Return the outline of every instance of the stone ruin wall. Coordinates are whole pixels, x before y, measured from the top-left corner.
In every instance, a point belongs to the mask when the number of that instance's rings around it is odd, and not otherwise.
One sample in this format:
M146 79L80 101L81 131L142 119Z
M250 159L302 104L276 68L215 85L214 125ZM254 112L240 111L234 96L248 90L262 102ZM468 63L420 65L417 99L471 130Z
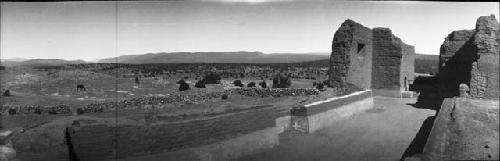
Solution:
M414 46L408 45L403 43L402 48L402 62L400 79L401 85L401 90L404 91L402 90L408 91L409 89L409 84L412 84L414 79L415 67L414 63L415 61L415 50ZM405 81L405 76L406 78L406 84Z
M414 63L414 47L410 45L405 44L397 37L393 35L391 30L387 28L373 28L373 60L372 87L373 89L404 90L404 77L406 76L409 81L413 81Z
M455 31L451 33L445 38L445 42L441 46L440 50L439 63L440 94L444 97L451 97L459 94L458 87L460 83L464 83L469 84L470 78L471 63L477 59L476 51L478 50L473 45L473 36L476 30L461 30L459 31Z
M422 152L421 159L426 160L498 160L500 151L498 142L499 138L499 104L498 100L484 100L464 98L445 98L437 115Z
M474 37L474 43L477 47L479 58L477 61L472 64L471 77L470 82L471 96L479 98L499 98L499 72L500 36L500 29L499 24L496 19L493 15L489 16L482 16L477 20L476 27L476 33Z
M373 89L396 90L401 91L405 90L405 83L404 79L406 76L408 84L413 81L414 73L414 47L403 43L400 39L393 35L391 30L387 28L374 28L373 30L353 21L348 19L341 26L336 32L332 44L332 53L330 59L330 68L329 77L330 85L335 86L344 83L351 83L359 87L367 89Z
M499 30L499 25L495 17L493 16L482 16L477 21L475 30L464 30L454 31L447 36L441 47L439 64L440 82L440 95L443 97L449 97L458 96L459 92L458 88L460 83L464 83L470 85L470 96L476 98L499 98L499 87L498 83L499 79L499 45L500 41Z
M358 24L354 31L353 46L350 51L350 64L348 70L347 80L353 84L357 85L359 87L367 89L371 88L372 58L372 49L371 30L368 28Z
M344 82L351 83L361 88L369 89L371 86L371 75L372 51L371 30L364 26L351 20L346 20L335 33L332 43L332 51L330 61L329 83L334 86L339 85L340 82Z

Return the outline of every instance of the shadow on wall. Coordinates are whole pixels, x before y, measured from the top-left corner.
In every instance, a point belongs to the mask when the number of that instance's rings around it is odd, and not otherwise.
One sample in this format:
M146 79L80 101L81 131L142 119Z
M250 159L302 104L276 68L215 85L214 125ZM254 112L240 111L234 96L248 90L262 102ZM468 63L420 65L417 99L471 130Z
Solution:
M480 58L477 54L478 50L474 43L474 36L462 46L460 48L453 56L449 58L447 62L439 61L442 62L440 72L440 81L442 85L440 90L442 97L446 98L450 98L459 95L459 88L458 88L461 83L464 83L470 86L471 75L472 63L478 60ZM445 52L443 46L441 49L441 53Z
M439 76L418 76L409 87L410 91L414 91L418 93L418 95L417 102L408 104L416 108L423 109L430 109L434 110L439 111L439 109L443 100L443 99L440 95L439 91L440 83Z
M424 121L420 129L407 149L406 149L401 158L400 161L404 161L406 157L411 157L422 153L426 143L429 136L435 120L436 116L431 116L424 120Z

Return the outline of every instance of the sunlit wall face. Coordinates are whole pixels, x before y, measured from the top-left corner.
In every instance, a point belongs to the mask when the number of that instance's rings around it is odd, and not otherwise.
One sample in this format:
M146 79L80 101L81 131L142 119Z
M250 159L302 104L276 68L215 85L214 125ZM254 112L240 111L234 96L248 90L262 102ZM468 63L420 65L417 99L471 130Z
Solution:
M473 29L477 18L481 16L493 14L498 18L498 3L442 2L376 2L344 1L340 2L318 1L297 1L277 0L273 1L255 0L207 0L203 1L176 1L162 2L158 1L120 2L68 2L34 3L2 2L1 11L1 59L18 57L27 58L51 58L92 60L128 54L142 54L156 52L197 51L259 51L267 53L282 52L292 53L309 52L329 52L334 33L344 20L352 19L368 27L388 27L405 42L415 46L416 53L431 54L439 54L439 48L447 34L454 30Z

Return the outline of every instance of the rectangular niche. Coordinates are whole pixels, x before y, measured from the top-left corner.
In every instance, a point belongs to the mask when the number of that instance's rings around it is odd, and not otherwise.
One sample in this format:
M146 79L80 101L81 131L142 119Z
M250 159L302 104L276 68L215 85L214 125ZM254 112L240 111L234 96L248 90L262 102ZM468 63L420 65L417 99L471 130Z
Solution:
M363 52L363 50L365 46L366 45L362 43L358 43L357 48L357 52L359 55L362 50Z

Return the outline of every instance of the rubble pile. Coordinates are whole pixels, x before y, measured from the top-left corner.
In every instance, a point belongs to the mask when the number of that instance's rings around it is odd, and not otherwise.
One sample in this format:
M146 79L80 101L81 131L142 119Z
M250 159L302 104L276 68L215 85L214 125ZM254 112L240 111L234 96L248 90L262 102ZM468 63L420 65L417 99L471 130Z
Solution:
M131 109L146 108L150 106L143 106L146 105L160 105L172 103L200 103L211 99L220 98L225 94L227 94L231 91L224 91L220 92L214 92L201 94L185 95L176 94L164 96L151 96L132 98L116 102L110 102L92 103L87 105L80 110L84 113L91 113L108 111L113 110L117 107L121 109Z
M2 107L2 113L6 111L9 115L29 114L67 114L71 112L70 107L69 105L61 104L59 105L48 106L32 105L15 106L7 107Z
M174 103L185 104L183 103L192 104L197 104L213 99L223 99L223 96L230 96L232 94L237 94L252 97L273 97L296 96L318 95L321 92L317 89L313 88L235 88L227 90L207 93L189 94L191 95L174 94L163 96L148 96L132 98L116 101L111 101L91 103L77 109L76 111L78 114L87 113L96 113L116 110L116 108L125 110L128 109L143 109L150 108L155 105L161 105ZM31 105L12 107L3 107L1 111L7 110L9 115L30 114L67 114L71 113L71 108L69 105L61 104L62 105L47 106Z
M317 89L313 88L234 88L233 91L234 92L241 95L255 97L273 97L292 96L297 96L316 95L320 93L321 92Z

